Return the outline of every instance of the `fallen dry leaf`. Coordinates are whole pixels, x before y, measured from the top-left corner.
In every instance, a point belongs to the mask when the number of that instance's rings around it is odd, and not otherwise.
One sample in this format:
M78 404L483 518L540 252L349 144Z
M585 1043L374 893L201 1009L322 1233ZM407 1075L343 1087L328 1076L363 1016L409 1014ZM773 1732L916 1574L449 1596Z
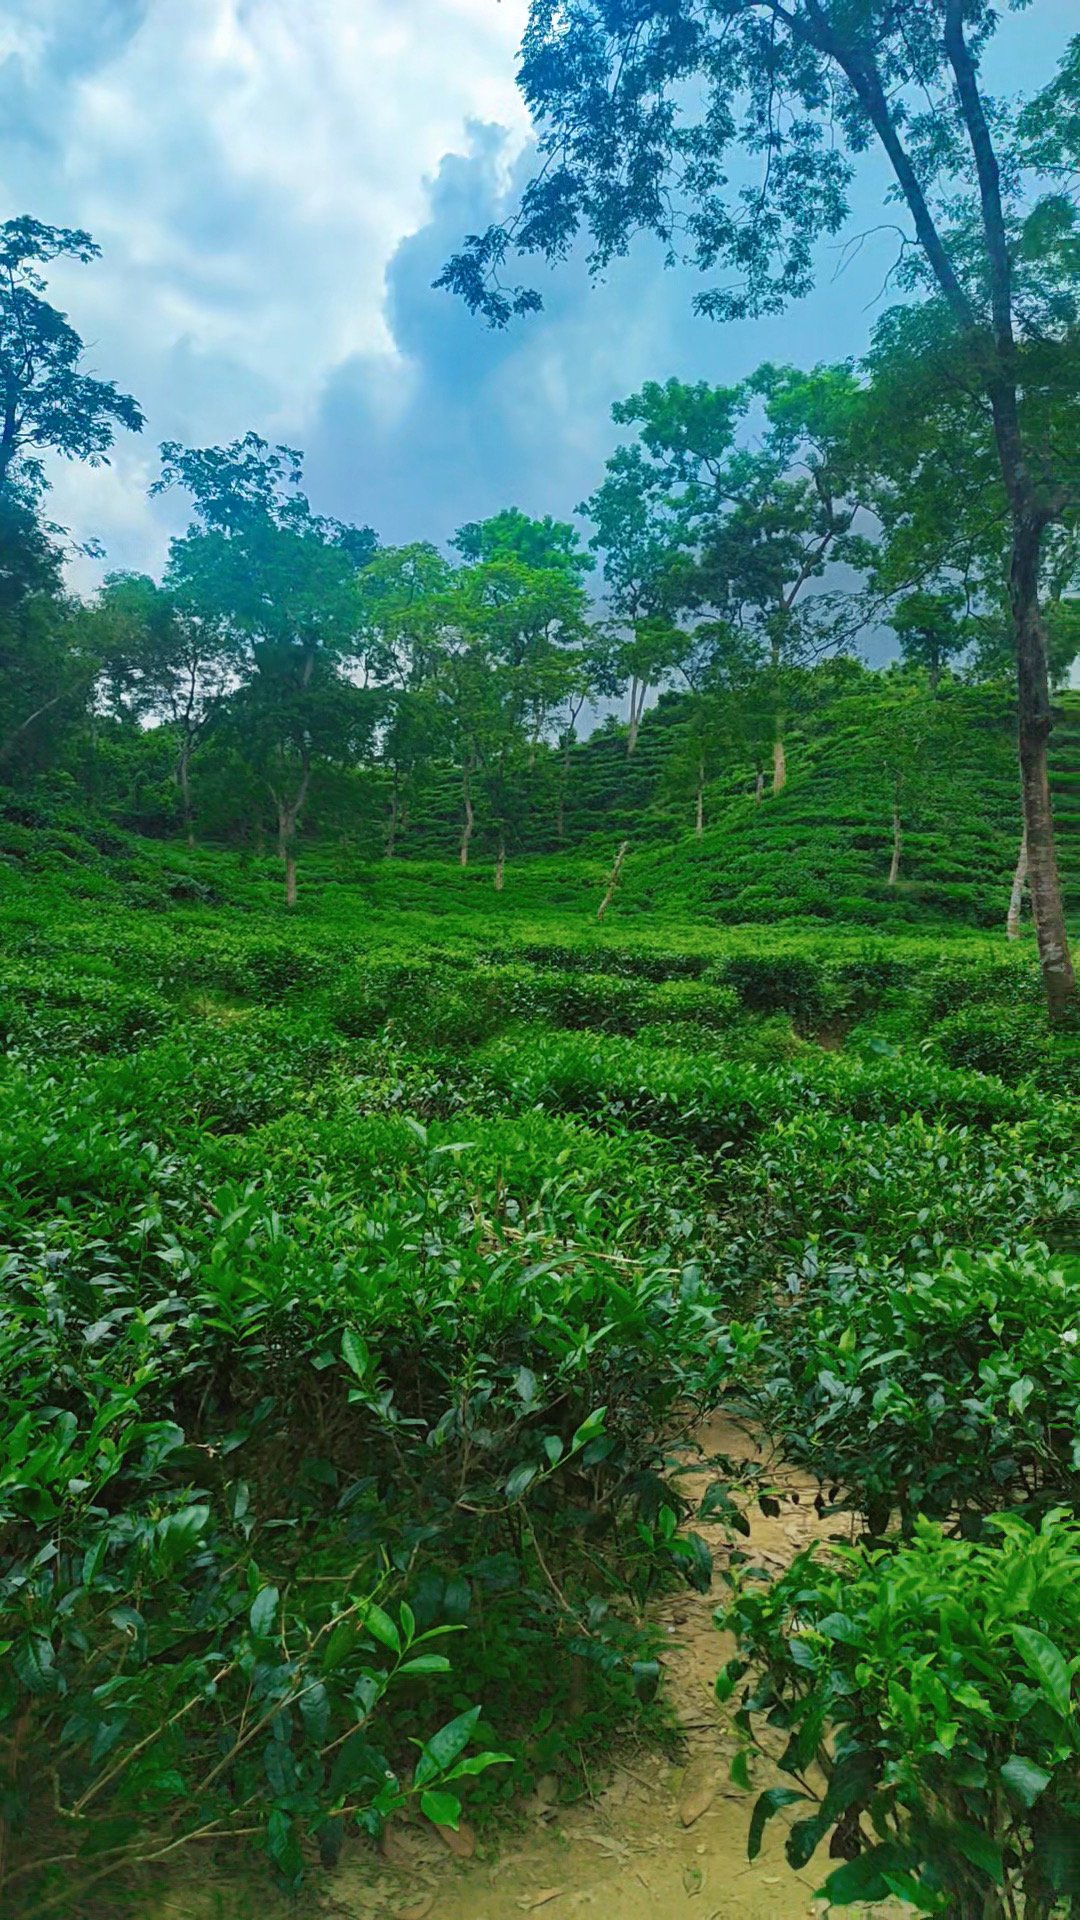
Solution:
M686 1770L681 1789L678 1809L679 1817L684 1828L689 1828L709 1809L715 1796L716 1783L711 1761L692 1760Z
M545 1889L539 1893L522 1900L519 1904L524 1910L534 1911L561 1897L564 1891L560 1886Z
M426 1920L434 1908L434 1896L429 1894L425 1896L419 1901L408 1906L395 1910L395 1920Z
M462 1820L457 1829L446 1826L437 1825L435 1829L446 1846L457 1859L472 1859L476 1849L476 1838L472 1829Z
M385 1825L378 1843L378 1850L382 1858L389 1864L397 1866L406 1866L410 1864L410 1854L397 1829L392 1825Z

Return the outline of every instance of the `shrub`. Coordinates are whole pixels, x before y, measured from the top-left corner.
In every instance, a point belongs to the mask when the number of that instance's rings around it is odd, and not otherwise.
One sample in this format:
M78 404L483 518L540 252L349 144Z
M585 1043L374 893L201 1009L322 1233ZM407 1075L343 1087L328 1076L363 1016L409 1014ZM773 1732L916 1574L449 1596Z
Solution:
M907 1529L919 1513L977 1526L979 1517L1010 1501L1040 1506L1077 1498L1080 1467L1080 1265L1033 1249L1023 1254L953 1253L932 1269L907 1275L866 1263L813 1276L804 1297L764 1321L747 1388L753 1407L789 1457L807 1466L840 1504L862 1511L875 1534L885 1532L895 1511Z
M781 1580L762 1587L749 1572L737 1576L725 1622L740 1646L717 1686L723 1697L738 1693L736 1720L746 1742L734 1769L744 1783L763 1720L787 1735L780 1766L799 1785L765 1790L756 1803L750 1829L750 1856L757 1855L766 1821L782 1808L803 1808L785 1843L790 1864L803 1869L827 1837L834 1865L820 1891L836 1907L897 1897L924 1913L985 1919L1022 1910L1029 1920L1045 1920L1080 1895L1080 1732L1073 1653L1080 1631L1080 1529L1059 1514L1046 1516L1038 1532L1018 1517L994 1521L995 1538L977 1543L946 1538L939 1527L922 1521L913 1540L897 1550L839 1549L801 1554ZM827 1783L816 1795L807 1780L817 1762Z

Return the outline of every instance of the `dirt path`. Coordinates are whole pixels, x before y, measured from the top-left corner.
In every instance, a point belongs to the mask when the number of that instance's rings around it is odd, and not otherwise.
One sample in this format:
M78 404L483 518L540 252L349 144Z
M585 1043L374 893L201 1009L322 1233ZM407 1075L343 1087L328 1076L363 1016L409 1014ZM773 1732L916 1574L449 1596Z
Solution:
M771 1822L762 1854L752 1865L746 1859L746 1833L753 1797L730 1784L728 1770L735 1737L713 1694L714 1677L733 1649L712 1623L716 1597L686 1591L667 1597L657 1611L667 1635L666 1683L686 1744L677 1764L652 1751L619 1757L592 1801L569 1807L556 1805L557 1782L544 1782L524 1812L524 1829L464 1860L454 1859L431 1828L410 1824L391 1830L381 1860L358 1847L349 1851L323 1890L301 1900L292 1912L335 1920L514 1920L535 1912L545 1920L685 1920L802 1920L827 1910L813 1895L828 1869L824 1856L798 1875L785 1863L783 1815ZM814 1508L812 1484L785 1470L777 1479L794 1497L776 1518L753 1515L751 1545L757 1558L778 1569L823 1530ZM717 1417L698 1436L704 1453L747 1457L754 1443ZM159 1920L202 1920L206 1907L170 1903ZM885 1916L907 1911L893 1904L857 1912ZM719 1555L725 1536L718 1527L711 1542ZM274 1920L264 1905L260 1920Z

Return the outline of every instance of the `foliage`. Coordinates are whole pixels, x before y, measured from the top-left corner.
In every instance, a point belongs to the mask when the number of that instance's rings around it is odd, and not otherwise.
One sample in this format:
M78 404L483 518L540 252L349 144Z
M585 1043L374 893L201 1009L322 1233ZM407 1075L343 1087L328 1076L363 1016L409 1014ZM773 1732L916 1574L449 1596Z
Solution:
M897 1896L922 1913L989 1916L1011 1910L1046 1917L1075 1896L1080 1797L1077 1711L1073 1694L1078 1558L1077 1526L1059 1512L1047 1515L1038 1530L1017 1517L999 1517L983 1542L957 1541L926 1520L898 1551L855 1548L801 1554L782 1578L763 1589L748 1571L736 1576L727 1621L741 1649L718 1683L720 1694L738 1698L736 1720L747 1741L736 1769L747 1784L747 1754L771 1726L787 1736L779 1766L799 1784L761 1793L751 1823L751 1855L758 1851L765 1822L786 1807L799 1810L785 1845L790 1863L803 1868L827 1837L833 1861L821 1892L836 1907ZM825 1775L825 1789L812 1788L806 1775L816 1761Z

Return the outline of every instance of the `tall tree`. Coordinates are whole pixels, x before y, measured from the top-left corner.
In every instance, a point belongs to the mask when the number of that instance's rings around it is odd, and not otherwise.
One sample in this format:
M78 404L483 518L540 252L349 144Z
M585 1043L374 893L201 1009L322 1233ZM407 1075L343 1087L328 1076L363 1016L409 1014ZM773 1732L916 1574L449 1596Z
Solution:
M93 261L101 254L88 232L48 227L24 215L0 225L0 496L18 479L34 492L44 484L43 456L50 452L96 464L105 463L119 425L138 432L143 424L143 414L133 397L84 370L85 345L64 314L46 299L46 268L57 260Z
M470 239L440 277L497 324L541 304L535 290L502 280L511 249L563 257L582 226L593 236L592 265L600 270L644 227L699 270L735 269L698 296L698 309L723 320L775 312L814 283L814 242L844 226L856 157L876 141L892 169L894 198L906 212L905 261L929 298L953 378L974 390L987 412L1009 523L1008 589L1017 675L1020 756L1032 902L1049 1011L1061 1018L1077 1001L1054 850L1047 757L1051 719L1045 635L1039 600L1040 560L1046 529L1075 505L1079 483L1075 445L1043 435L1047 395L1062 388L1076 330L1080 216L1068 189L1080 170L1080 56L1074 43L1059 79L1019 119L987 96L979 69L998 14L988 0L701 0L532 0L519 79L539 129L543 166L512 219ZM734 148L761 164L754 183L730 160Z
M780 792L786 780L783 689L792 668L803 665L845 638L836 595L809 591L831 564L865 565L869 542L853 530L860 505L849 438L861 395L850 368L819 368L809 375L766 365L751 379L728 388L679 382L651 383L613 409L616 422L638 426L643 452L634 464L636 479L659 516L667 515L671 547L664 575L668 606L705 623L705 634L738 630L755 642L774 683L773 788ZM765 418L759 431L750 433L749 415L763 402Z
M104 660L104 683L111 703L142 721L161 721L170 729L175 741L175 776L185 837L189 846L194 844L193 760L224 696L240 670L244 648L238 634L224 615L203 613L196 602L187 605L182 572L174 580L171 569L162 588L145 575L112 574L107 577L96 608Z
M435 599L431 610L432 630L440 655L439 682L461 777L462 823L458 860L467 866L475 825L477 796L482 794L496 838L495 885L501 890L511 831L526 777L531 772L540 745L554 725L573 686L585 633L586 595L572 571L563 565L534 567L508 555L456 569L445 593Z
M364 569L359 580L361 631L366 666L384 688L380 735L380 760L389 774L390 802L384 849L388 858L395 857L428 771L447 746L445 716L439 704L437 674L439 659L433 608L450 583L451 565L430 543L419 543L379 550Z
M358 572L375 551L374 534L314 515L301 489L301 456L250 434L225 448L185 449L171 442L163 448L163 469L156 491L180 484L192 495L196 517L187 535L171 544L169 567L170 589L189 613L222 626L246 652L247 673L231 704L240 739L246 738L275 806L287 906L297 898L297 838L318 766L350 755L374 733L378 704L348 677L364 648Z
M677 666L682 640L675 623L672 571L678 560L678 530L668 505L649 484L648 466L640 446L618 448L607 464L605 479L595 493L578 508L596 527L589 546L601 555L609 617L605 677L611 686L629 689L627 753L633 756L650 692L671 678Z
M902 660L908 665L922 668L926 671L931 692L936 692L943 674L970 644L971 628L960 619L964 599L956 587L935 591L917 590L901 597L890 611L889 622L899 642Z

